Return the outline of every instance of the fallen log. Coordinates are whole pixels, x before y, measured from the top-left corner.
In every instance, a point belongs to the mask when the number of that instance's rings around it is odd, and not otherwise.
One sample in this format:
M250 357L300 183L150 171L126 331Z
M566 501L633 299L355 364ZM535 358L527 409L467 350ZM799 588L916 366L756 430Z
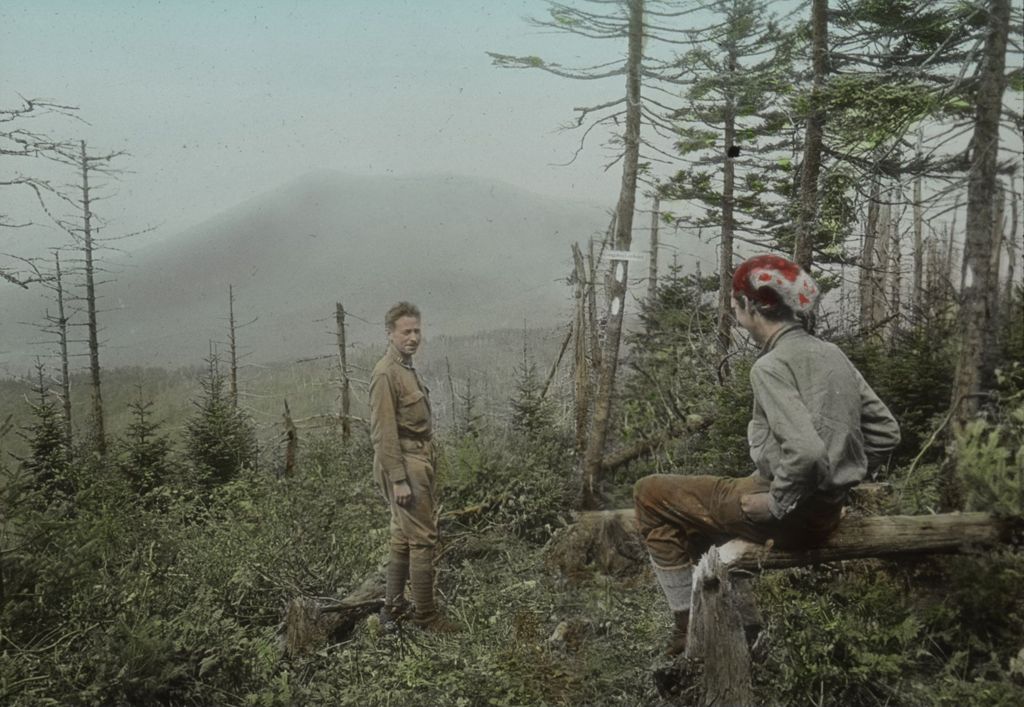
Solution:
M732 540L720 547L721 560L732 568L752 570L810 565L839 560L944 553L957 553L1008 543L1021 527L1021 519L1002 518L983 513L949 513L917 516L869 516L847 515L825 543L813 548L789 551L741 540ZM634 510L626 508L603 511L591 511L578 514L576 523L563 529L552 538L547 551L547 563L570 576L595 570L606 574L623 575L642 571L647 565L647 555L637 531ZM872 486L859 491L859 495L870 499L886 492L886 488Z
M952 513L921 516L876 516L844 518L834 533L820 546L797 550L786 550L741 540L731 540L718 548L722 563L729 568L756 571L762 569L802 566L840 560L867 558L885 558L918 554L963 553L991 547L1010 541L1019 522L1012 519L999 518L987 513Z

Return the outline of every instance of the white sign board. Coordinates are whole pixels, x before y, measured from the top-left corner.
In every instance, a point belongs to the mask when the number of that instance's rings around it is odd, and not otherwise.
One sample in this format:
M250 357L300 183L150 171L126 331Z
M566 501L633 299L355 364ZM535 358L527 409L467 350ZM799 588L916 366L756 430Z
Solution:
M604 256L610 261L642 262L647 260L648 254L640 252L609 250L610 251L605 251Z

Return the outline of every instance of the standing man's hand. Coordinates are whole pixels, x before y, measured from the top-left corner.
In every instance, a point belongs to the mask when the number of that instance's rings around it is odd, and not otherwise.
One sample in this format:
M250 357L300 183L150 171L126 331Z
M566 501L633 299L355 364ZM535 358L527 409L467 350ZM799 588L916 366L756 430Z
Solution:
M393 494L396 504L404 507L412 505L413 499L412 492L407 480L403 480L393 483Z
M771 521L774 517L771 512L769 502L770 493L756 493L741 495L740 502L742 511L747 518L756 523L762 523Z

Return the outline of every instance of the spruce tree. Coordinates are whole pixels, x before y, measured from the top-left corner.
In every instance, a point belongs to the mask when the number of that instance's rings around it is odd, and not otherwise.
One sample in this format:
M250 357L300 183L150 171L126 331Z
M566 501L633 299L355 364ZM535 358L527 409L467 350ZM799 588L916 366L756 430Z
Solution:
M531 439L536 439L555 425L554 412L551 402L541 395L542 385L538 375L535 362L529 359L524 349L523 364L517 370L516 391L510 402L512 413L511 421L513 429L521 432Z
M134 491L141 496L167 483L171 467L169 456L171 447L169 439L158 434L159 424L153 420L151 410L154 403L139 399L128 405L133 417L120 446L123 453L119 456L118 467L129 482Z
M207 360L207 373L201 381L202 395L200 400L194 402L198 412L186 424L186 442L187 456L197 473L200 483L207 487L215 487L234 479L243 468L255 466L257 454L257 443L255 431L252 421L241 409L235 407L226 389L226 378L219 368L219 360L215 353L211 355Z
M45 382L44 366L37 360L35 381L32 388L33 399L30 403L33 420L18 434L29 443L29 455L21 459L22 469L30 474L32 486L41 493L41 498L48 502L72 496L75 490L70 474L69 454L65 442L63 420Z

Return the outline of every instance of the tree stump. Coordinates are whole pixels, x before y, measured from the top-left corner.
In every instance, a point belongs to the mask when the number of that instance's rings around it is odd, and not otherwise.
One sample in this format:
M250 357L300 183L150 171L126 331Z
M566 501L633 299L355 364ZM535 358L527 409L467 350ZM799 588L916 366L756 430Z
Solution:
M735 579L720 558L718 548L712 547L701 559L694 574L693 597L687 647L685 657L702 665L702 696L699 704L706 706L748 705L755 703L751 675L751 663L738 598L739 594L734 585Z
M548 566L561 572L564 576L573 577L585 574L592 568L604 574L619 576L635 574L643 570L648 564L647 553L642 540L637 532L632 508L613 511L603 511L580 513L576 523L560 530L550 541L545 551L545 561Z
M381 568L363 579L358 587L339 601L304 597L293 598L287 605L281 634L282 650L285 656L294 657L308 653L331 641L336 642L344 639L349 635L359 620L378 611L384 605L385 587L385 576Z

